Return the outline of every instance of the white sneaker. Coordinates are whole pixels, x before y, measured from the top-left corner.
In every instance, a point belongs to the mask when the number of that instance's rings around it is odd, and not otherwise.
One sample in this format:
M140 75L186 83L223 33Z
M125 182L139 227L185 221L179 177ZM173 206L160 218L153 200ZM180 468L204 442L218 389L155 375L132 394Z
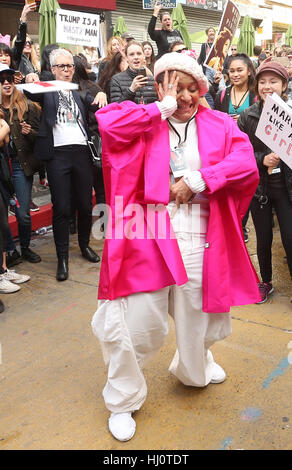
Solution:
M3 275L4 279L5 279L16 284L20 284L28 281L29 279L30 281L30 276L16 273L15 270L11 270L7 269L7 270Z
M211 383L216 384L224 382L226 378L226 374L224 370L221 366L214 362L211 366L212 368L212 378L210 382Z
M20 290L20 287L9 281L10 280L5 279L4 274L1 274L0 277L0 293L11 293L16 292Z
M108 423L110 432L117 440L122 441L128 441L134 436L136 428L136 424L134 420L131 415L131 412L124 412L122 413L111 413Z
M219 384L217 383L222 383L226 378L226 374L222 367L215 362L213 356L212 352L209 349L207 352L208 369L210 370L211 368L211 378L212 376L210 383Z

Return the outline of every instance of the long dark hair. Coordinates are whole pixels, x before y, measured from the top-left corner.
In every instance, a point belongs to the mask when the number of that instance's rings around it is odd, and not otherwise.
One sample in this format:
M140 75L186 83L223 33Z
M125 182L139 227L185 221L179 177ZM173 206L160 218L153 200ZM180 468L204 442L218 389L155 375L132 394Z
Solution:
M250 91L254 91L255 89L256 82L255 77L256 71L252 61L251 60L248 55L247 55L243 53L239 53L234 56L230 57L228 69L235 60L240 60L245 63L247 67L250 74L248 78L248 87Z
M56 44L47 44L43 49L41 56L41 68L40 79L44 81L48 81L55 80L55 76L51 71L51 67L49 57L51 52L54 50L58 49L60 47Z
M94 96L99 91L100 91L96 83L95 83L91 80L90 80L86 69L87 61L85 57L81 57L78 55L73 56L73 58L75 67L74 74L72 80L73 83L77 83L78 84L81 91L87 90Z
M14 60L13 55L12 49L4 43L0 43L0 51L4 53L5 54L9 55L11 60L10 68L15 69L16 71L17 66Z
M231 33L229 29L225 27L224 29L219 35L216 40L214 47L217 57L219 53L220 50L221 54L220 57L226 58L225 57L223 53L223 47L226 41L229 40L231 44L232 38L232 37Z
M145 42L142 42L142 45L144 49L144 45L150 45L152 50L152 52L150 58L150 64L147 65L147 62L146 64L147 68L148 66L153 68L154 66L154 64L156 60L154 50L152 45L151 42L147 41L143 41Z
M120 66L123 59L123 55L119 52L116 52L112 58L109 62L107 66L101 74L100 78L99 76L98 84L103 91L109 96L109 84L112 77L116 74L121 72Z

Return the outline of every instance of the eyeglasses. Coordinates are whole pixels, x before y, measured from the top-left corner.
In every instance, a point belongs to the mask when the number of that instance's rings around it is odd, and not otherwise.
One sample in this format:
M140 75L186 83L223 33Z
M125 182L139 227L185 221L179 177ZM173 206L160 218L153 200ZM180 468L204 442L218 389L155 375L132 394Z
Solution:
M3 85L5 82L6 81L11 84L12 83L14 83L14 76L12 75L8 75L6 76L0 76L0 83Z
M31 46L33 43L32 41L27 41L26 40L25 45Z
M180 49L175 52L180 53L183 51L187 51L189 49L186 47L181 49Z
M237 51L237 48L231 48L231 51Z
M71 70L76 66L72 64L57 64L52 67L58 67L59 70L64 71L65 71L65 68L67 68L67 70Z

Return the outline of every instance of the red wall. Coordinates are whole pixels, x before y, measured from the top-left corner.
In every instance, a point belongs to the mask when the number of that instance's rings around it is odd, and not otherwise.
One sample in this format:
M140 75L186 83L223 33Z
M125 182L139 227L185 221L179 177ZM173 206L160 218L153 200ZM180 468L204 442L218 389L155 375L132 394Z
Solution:
M61 6L79 6L83 8L85 7L102 9L107 10L116 10L116 0L59 0L60 7Z
M91 9L112 10L116 10L116 0L58 0L61 7L62 7L66 6L69 10L71 6L72 8L73 6L76 11L76 7L81 7L80 10L84 10L84 7ZM24 5L24 1L16 0L10 0L9 4L10 3L14 3L20 5ZM0 4L3 3L9 3L5 0L0 0ZM40 0L37 0L37 3L40 3Z

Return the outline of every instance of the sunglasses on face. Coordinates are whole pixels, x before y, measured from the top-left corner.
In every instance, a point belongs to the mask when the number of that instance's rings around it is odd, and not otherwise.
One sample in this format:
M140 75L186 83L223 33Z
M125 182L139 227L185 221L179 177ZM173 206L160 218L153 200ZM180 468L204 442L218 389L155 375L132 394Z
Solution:
M237 48L231 48L231 51L237 51Z
M66 67L68 70L72 70L75 66L72 64L57 64L52 67L58 67L59 70L64 71Z
M7 76L0 76L0 83L3 85L5 82L6 81L11 84L12 83L14 83L14 77L13 75L9 75Z
M27 41L26 40L25 45L31 46L33 43L32 41Z
M175 52L180 53L183 51L187 51L188 50L185 46L185 48L180 49Z

